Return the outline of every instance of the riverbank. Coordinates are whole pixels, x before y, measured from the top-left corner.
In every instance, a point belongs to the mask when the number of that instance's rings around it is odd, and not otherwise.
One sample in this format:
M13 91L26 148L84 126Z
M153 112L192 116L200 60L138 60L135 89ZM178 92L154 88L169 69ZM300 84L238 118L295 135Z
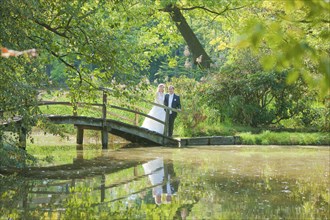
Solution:
M180 137L176 136L175 138L178 138L182 140L196 140L199 144L204 145L229 145L237 144L244 145L303 145L326 146L330 146L330 136L328 133L316 132L311 133L299 132L281 132L266 131L256 134L249 132L238 132L237 135L231 136L220 136L196 137ZM75 134L66 134L64 138L58 135L46 134L39 130L34 130L31 134L33 142L29 141L28 144L36 146L52 146L59 145L63 146L76 144L76 138ZM100 132L94 131L90 131L86 133L84 140L84 144L90 144L97 145L101 144L101 139ZM117 136L113 135L109 135L109 141L110 145L123 144L127 144L129 142ZM234 139L231 142L231 137ZM203 142L208 141L207 144ZM200 143L199 141L205 141ZM189 145L185 144L181 146Z
M258 134L253 134L250 132L245 132L239 133L243 145L317 145L330 146L330 134L326 132L301 133L299 132L280 132L264 131Z

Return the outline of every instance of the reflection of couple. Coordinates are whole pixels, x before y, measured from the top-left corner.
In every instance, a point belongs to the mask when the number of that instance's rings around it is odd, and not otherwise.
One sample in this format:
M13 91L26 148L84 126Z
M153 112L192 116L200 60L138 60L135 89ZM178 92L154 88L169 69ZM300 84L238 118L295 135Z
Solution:
M156 94L155 103L167 106L168 107L177 109L181 109L180 97L174 93L174 86L170 85L168 89L169 93L165 95L164 94L165 85L163 84L159 84L157 90ZM144 121L142 125L142 127L146 128L153 131L163 134L164 132L164 124L162 124L152 119L147 117ZM148 115L158 119L164 122L165 122L165 117L166 111L162 108L158 106L154 106L150 111ZM168 135L172 138L174 126L174 122L178 112L170 111L169 120L169 131Z
M179 184L179 180L170 179L175 176L173 165L173 163L165 164L165 167L164 164L163 158L158 158L156 159L148 162L142 165L144 170L145 174L147 174L151 183L154 187L152 189L152 195L156 204L169 203L172 201L172 196L177 192ZM166 201L162 201L162 195L166 193L165 200Z

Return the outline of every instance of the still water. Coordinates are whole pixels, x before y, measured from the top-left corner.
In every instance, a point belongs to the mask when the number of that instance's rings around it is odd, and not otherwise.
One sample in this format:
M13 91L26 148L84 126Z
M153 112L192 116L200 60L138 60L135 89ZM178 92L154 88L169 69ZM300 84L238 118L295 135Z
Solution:
M0 191L1 219L193 219L330 219L329 167L330 147L325 147L233 146L200 146L192 148L137 148L114 150L100 150L100 147L84 146L83 150L77 150L75 146L60 147L29 147L27 151L40 159L39 165L9 178L0 178Z

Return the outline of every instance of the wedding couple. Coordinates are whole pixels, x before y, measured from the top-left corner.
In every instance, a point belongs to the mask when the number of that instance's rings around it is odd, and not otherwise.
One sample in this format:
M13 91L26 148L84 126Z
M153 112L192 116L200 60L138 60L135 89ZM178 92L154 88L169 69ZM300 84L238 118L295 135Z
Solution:
M168 107L176 109L181 109L180 97L174 93L174 86L170 85L168 88L168 94L164 93L165 89L165 85L163 84L159 84L157 90L155 99L155 103L167 106ZM142 127L159 133L162 134L164 133L164 124L162 124L150 118L146 117L142 125ZM164 108L158 106L154 106L150 111L148 115L158 119L164 122L165 122L165 120L166 112ZM171 137L173 136L174 122L177 115L177 112L173 111L170 111L169 118L169 131L168 135Z

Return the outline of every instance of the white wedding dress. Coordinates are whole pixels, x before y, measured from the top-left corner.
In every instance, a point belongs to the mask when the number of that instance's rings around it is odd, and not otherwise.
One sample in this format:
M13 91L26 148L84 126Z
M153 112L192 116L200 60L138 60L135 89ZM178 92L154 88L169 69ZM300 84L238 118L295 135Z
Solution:
M150 118L148 118L146 117L142 125L142 127L148 129L152 131L159 132L157 133L163 134L164 130L164 124L162 124ZM153 106L148 115L156 118L162 121L165 121L165 114L166 114L163 108L157 106ZM155 103L163 105L164 103L165 94L163 93L157 92L156 95Z
M150 181L153 187L152 192L153 190L153 196L162 195L163 191L162 186L162 184L164 180L164 163L163 158L157 158L153 160L146 163L142 164L145 174L148 175Z

